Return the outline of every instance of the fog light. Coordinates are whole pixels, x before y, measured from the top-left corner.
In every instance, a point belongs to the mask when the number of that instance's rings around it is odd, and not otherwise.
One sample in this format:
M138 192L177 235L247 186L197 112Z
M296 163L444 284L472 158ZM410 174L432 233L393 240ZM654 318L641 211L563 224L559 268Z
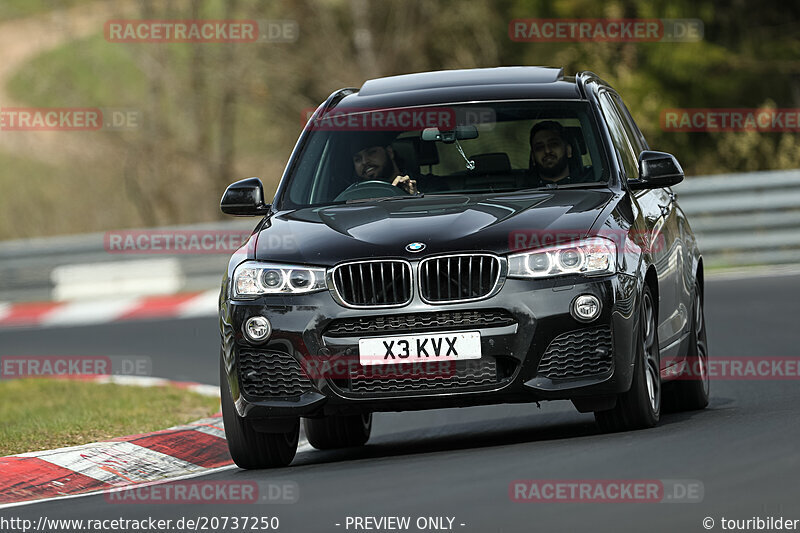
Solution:
M247 339L255 343L261 343L268 339L271 333L271 324L265 317L261 316L250 317L245 323L243 330Z
M600 301L593 295L580 295L573 300L571 308L571 313L577 320L586 322L593 320L599 316L601 309Z

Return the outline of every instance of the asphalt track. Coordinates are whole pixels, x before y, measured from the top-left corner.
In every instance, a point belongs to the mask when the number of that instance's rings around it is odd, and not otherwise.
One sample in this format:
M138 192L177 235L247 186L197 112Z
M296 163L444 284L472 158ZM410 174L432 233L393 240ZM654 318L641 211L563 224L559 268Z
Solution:
M332 452L302 451L289 468L258 472L226 470L201 479L294 481L299 489L299 502L285 505L124 505L108 503L102 495L42 503L0 511L0 517L109 519L153 517L167 519L203 516L279 516L281 532L345 531L346 516L412 516L410 531L417 531L413 521L420 516L455 516L453 530L466 532L601 531L706 531L701 523L706 516L715 519L714 530L721 530L720 518L784 517L800 520L800 383L796 381L713 381L711 405L705 411L664 415L659 427L649 430L607 435L599 434L590 415L578 414L569 403L505 406L376 415L372 439L363 449ZM217 383L217 334L213 317L159 322L142 322L75 328L0 332L0 351L15 355L145 355L151 357L155 376ZM797 295L800 291L800 276L707 281L707 314L711 358L742 356L800 356ZM701 503L516 503L509 500L509 484L516 479L688 479L702 482L705 494Z

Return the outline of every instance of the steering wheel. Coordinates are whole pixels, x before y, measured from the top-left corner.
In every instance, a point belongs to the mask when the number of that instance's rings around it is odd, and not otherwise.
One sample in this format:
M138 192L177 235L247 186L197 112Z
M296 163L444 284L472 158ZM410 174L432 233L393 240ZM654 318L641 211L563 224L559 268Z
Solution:
M386 182L378 180L369 180L367 181L357 182L349 186L336 197L334 201L343 201L374 198L380 198L409 195L406 191L398 187Z

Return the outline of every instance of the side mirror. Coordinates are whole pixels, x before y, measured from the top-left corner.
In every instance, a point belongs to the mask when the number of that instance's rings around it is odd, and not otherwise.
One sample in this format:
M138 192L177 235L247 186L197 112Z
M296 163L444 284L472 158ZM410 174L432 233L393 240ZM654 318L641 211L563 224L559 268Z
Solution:
M628 180L628 187L632 190L653 189L673 186L683 181L684 175L682 168L675 157L669 153L653 151L642 151L639 156L638 167L640 178L635 180Z
M245 216L261 216L266 215L269 211L270 205L264 203L264 198L263 185L260 179L256 177L252 177L240 180L228 186L223 195L220 203L220 207L223 212L230 215Z

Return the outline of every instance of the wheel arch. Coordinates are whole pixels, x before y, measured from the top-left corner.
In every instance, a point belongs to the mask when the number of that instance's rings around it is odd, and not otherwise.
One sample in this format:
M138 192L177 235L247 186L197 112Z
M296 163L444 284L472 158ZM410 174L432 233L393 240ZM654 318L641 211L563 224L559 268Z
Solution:
M647 269L645 275L643 284L650 288L652 295L654 299L654 311L656 314L657 319L659 315L658 311L659 307L658 303L659 301L659 294L658 279L655 267L651 264Z
M703 260L701 256L698 260L698 262L695 273L695 279L697 283L699 290L701 301L704 302L704 269Z

